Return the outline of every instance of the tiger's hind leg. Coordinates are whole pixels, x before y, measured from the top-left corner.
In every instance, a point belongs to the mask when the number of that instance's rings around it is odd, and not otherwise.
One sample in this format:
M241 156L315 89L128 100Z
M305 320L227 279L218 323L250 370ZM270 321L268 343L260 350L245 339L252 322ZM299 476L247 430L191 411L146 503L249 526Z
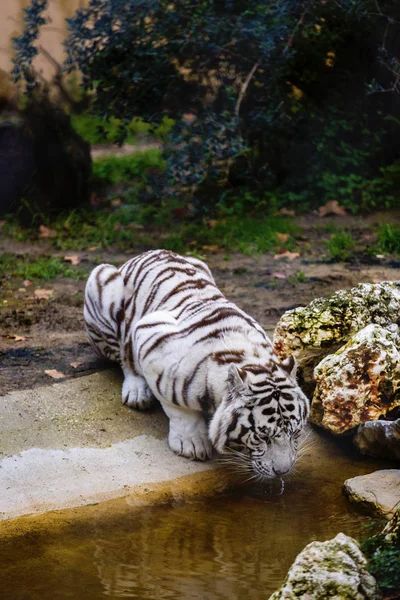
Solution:
M107 264L101 264L92 271L88 279L85 290L84 315L87 336L95 352L101 356L114 361L120 361L120 347L121 327L124 316L124 285L123 280L118 270L115 266Z

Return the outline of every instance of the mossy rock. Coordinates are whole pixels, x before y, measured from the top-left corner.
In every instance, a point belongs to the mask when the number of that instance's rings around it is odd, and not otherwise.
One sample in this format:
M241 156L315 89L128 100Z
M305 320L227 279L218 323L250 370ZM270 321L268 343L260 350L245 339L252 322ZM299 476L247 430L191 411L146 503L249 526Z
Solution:
M379 600L381 596L375 578L367 571L367 562L356 541L343 533L339 533L334 539L324 542L312 542L299 554L290 569L282 587L271 596L269 600L325 600L331 597L346 600Z

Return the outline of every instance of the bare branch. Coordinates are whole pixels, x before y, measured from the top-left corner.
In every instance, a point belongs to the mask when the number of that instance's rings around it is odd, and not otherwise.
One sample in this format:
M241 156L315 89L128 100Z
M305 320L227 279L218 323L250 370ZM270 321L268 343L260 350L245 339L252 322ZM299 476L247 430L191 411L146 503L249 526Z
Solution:
M244 97L249 84L253 76L259 65L259 64L260 63L256 62L247 76L241 88L236 105L235 110L235 114L238 119L239 117L240 106Z

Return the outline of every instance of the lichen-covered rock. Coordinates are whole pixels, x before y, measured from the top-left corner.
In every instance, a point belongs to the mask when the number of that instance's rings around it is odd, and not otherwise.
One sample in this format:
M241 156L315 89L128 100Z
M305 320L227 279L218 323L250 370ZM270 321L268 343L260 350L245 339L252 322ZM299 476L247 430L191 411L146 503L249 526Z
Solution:
M313 371L316 385L312 402L310 418L312 422L329 430L335 434L342 434L364 422L375 420L400 405L400 342L399 329L397 325L386 328L372 323L357 333L342 347L334 354L329 355L322 360Z
M271 596L269 600L324 600L331 598L353 600L378 600L381 596L376 581L366 568L367 562L355 540L340 532L334 539L324 542L311 542L298 556L290 569L283 586Z
M343 487L343 491L350 501L356 504L366 512L370 514L379 515L389 519L393 517L398 507L400 499L400 470L394 469L389 469L385 470L380 470L367 475L359 476L346 480Z
M370 421L360 425L357 430L357 433L353 441L360 452L367 455L395 460L400 460L400 418L395 421L388 421L384 420Z
M365 283L349 290L342 290L338 291L328 298L317 298L305 307L300 307L286 312L281 318L276 327L273 339L275 352L283 359L293 353L302 368L310 363L314 365L324 356L330 353L367 325L373 323L385 326L397 322L400 316L400 281L395 282L384 282L376 284Z

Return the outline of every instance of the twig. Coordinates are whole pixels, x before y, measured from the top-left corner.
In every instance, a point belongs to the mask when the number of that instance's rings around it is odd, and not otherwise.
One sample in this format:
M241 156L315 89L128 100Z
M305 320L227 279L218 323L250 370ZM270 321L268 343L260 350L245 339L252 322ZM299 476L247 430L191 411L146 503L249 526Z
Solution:
M239 117L239 113L241 104L244 97L249 84L253 76L259 65L259 62L256 62L247 76L241 88L236 105L235 110L235 114L238 119Z

